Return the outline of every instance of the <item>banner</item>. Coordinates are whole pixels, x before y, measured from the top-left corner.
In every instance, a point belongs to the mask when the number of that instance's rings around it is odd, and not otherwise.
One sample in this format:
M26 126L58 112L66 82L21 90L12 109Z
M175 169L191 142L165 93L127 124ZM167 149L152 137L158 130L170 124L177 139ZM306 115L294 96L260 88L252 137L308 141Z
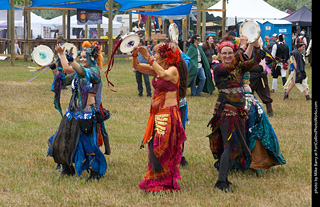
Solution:
M92 10L77 9L77 24L80 25L89 25L102 24L102 11Z

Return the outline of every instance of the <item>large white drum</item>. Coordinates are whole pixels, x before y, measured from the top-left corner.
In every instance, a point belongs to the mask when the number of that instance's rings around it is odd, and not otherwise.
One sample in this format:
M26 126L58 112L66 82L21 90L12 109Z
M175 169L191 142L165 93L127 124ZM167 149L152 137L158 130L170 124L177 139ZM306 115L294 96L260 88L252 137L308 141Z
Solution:
M50 64L53 61L54 55L53 51L47 46L45 45L40 45L35 48L34 49L31 55L33 60L34 60L38 65L43 66Z
M137 33L132 32L128 33L122 37L121 36L122 42L121 40L120 48L119 48L122 53L127 53L132 51L135 46L139 46L138 45L140 41L140 37L136 34Z
M245 36L248 38L248 43L252 43L259 39L261 31L259 24L255 21L251 20L245 20L240 26L240 35Z
M171 41L178 40L179 34L178 26L174 23L171 23L169 26L169 37Z
M78 50L76 46L74 44L70 43L66 43L64 44L60 47L64 48L64 54L69 54L70 50L71 51L74 59L76 59L78 55ZM60 57L60 54L57 55ZM72 52L71 50L72 48Z

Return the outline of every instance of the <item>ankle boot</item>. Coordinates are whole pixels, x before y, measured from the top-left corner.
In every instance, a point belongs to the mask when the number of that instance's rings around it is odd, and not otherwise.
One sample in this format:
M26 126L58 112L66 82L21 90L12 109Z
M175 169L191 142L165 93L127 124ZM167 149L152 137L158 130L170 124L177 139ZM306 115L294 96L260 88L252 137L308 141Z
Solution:
M227 181L222 181L218 180L214 186L214 188L216 188L220 189L220 190L225 192L225 193L229 192L233 192L232 188L227 183Z
M95 179L99 180L102 176L97 172L91 169L90 170L90 175L89 176L86 180L86 182L90 181L94 179Z
M283 100L289 99L289 96L287 92L286 93L285 91Z
M60 174L60 176L65 176L63 175L72 176L75 174L75 170L73 166L69 166L65 164L62 164L62 170Z
M312 98L308 95L310 94L306 95L306 100L309 101L307 100L312 100Z

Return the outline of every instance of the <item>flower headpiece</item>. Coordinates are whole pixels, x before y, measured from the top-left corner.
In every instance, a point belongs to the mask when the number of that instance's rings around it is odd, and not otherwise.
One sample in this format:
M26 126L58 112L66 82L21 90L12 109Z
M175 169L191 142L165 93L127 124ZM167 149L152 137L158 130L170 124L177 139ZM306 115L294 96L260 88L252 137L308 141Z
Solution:
M176 50L174 53L173 50L168 46L170 45L166 43L159 47L159 53L162 58L166 60L166 61L169 65L173 65L177 67L179 67L181 63L180 58L180 54L179 50Z
M101 49L101 47L98 42L95 42L97 41L91 43L87 41L86 41L82 44L83 50L87 53L89 53L90 59L93 61L98 59Z

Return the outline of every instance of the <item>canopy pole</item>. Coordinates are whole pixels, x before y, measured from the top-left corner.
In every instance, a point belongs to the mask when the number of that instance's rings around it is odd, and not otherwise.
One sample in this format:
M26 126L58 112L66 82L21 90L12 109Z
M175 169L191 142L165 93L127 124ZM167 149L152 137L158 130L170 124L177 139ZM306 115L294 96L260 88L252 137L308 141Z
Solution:
M223 6L222 11L223 9L222 14L222 37L225 35L226 31L225 29L226 25L226 0L223 0Z
M97 39L100 39L101 37L101 24L98 24L97 27Z
M201 25L201 0L197 0L197 29L196 34L200 35L201 30L200 25L201 27L200 23Z
M70 42L70 28L71 24L70 19L70 10L67 10L67 41Z
M62 15L62 26L63 34L63 38L66 38L66 10L63 10Z
M10 0L10 5L11 3L10 10L10 33L11 45L11 49L10 54L11 52L11 56L10 63L11 61L11 66L14 66L15 62L15 32L14 15L14 0Z
M203 43L205 40L206 24L206 11L202 11L202 37L201 35L202 38ZM203 8L205 8L205 3L203 3Z
M146 37L147 43L151 42L151 15L148 15L147 18L146 26L145 27L146 33ZM147 7L147 9L151 9L151 5L145 6Z
M129 13L129 32L132 32L132 13Z
M109 2L108 0L109 4L108 19L109 17L108 26L108 60L110 60L113 48L113 27L112 22L113 14L112 16L113 10L113 0L109 0Z
M27 11L25 7L23 11L24 13L24 42L25 40L24 45L24 61L27 62L27 58L29 54L29 49L27 39L28 41L29 36L28 32L29 24L29 20L28 9ZM28 3L28 0L24 0L24 6L26 7Z

